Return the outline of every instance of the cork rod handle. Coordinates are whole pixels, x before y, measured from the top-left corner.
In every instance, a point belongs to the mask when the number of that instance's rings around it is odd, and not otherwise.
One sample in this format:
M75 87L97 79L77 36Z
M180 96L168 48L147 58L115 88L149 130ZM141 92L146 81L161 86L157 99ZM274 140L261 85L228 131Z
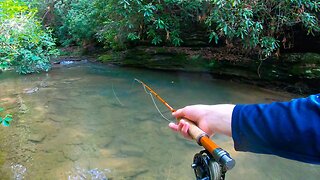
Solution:
M185 121L189 123L189 128L188 132L191 137L195 140L196 140L198 144L204 147L204 148L210 152L212 152L217 148L221 148L211 140L206 133L197 126L191 121L187 119L182 119Z
M188 132L191 137L195 140L197 140L201 137L206 135L206 133L200 129L200 128L195 125L195 123L187 119L180 119L185 121L189 124L189 128Z

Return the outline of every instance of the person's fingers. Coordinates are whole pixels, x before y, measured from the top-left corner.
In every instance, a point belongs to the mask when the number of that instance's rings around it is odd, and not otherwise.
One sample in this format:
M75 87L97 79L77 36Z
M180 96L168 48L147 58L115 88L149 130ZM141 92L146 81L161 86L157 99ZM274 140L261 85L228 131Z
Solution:
M200 105L190 105L192 106L187 106L172 113L172 115L178 119L185 118L190 120L191 121L197 122L199 118L199 113L201 112L199 112L197 107Z
M190 126L188 125L190 124L183 120L180 120L178 126L178 130L182 136L188 139L192 139L190 135L189 136L188 132Z
M180 121L178 124L178 131L182 132L181 131L181 130L184 125L184 123Z
M188 132L190 126L189 123L185 122L187 123L184 123L182 129L181 127L181 132L184 137L190 139L191 138Z
M169 125L168 125L170 129L174 130L172 131L176 131L180 132L181 135L187 139L191 139L193 138L189 135L188 131L190 126L189 123L185 122L187 121L182 120L177 124L173 123L169 123Z
M171 122L171 124L170 122L168 126L170 126L168 127L175 131L178 131L178 125L174 123Z
M169 125L168 125L172 130L177 131L181 131L184 126L186 122L182 120L182 123L181 120L178 124L172 123L174 122L169 123Z
M179 109L177 110L171 114L177 118L183 117L184 115L183 109Z

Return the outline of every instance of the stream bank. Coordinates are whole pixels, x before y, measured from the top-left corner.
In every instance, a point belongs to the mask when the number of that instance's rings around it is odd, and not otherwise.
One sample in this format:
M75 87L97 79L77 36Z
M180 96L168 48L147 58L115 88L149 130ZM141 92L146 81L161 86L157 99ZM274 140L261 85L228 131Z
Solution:
M105 63L109 63L121 66L135 67L171 71L204 72L208 72L215 78L229 80L251 84L266 88L278 90L282 90L294 93L303 94L309 94L318 93L320 82L320 54L314 53L290 53L284 54L279 58L272 58L265 60L254 60L239 54L230 54L226 48L194 47L142 47L142 46L123 51L115 52L109 52L98 56L98 61Z

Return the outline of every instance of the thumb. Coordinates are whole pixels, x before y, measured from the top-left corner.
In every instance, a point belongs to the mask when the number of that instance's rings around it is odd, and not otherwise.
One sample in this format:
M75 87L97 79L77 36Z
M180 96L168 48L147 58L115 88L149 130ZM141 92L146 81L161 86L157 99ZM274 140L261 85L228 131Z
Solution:
M174 117L179 118L184 116L183 109L179 109L174 112L172 114Z

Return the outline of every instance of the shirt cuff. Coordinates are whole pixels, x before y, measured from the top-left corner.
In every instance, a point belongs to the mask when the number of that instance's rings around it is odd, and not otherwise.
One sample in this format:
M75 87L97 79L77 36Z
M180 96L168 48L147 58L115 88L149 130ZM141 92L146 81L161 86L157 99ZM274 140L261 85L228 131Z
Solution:
M231 124L232 132L232 136L234 143L234 149L237 151L243 151L245 150L242 144L243 144L241 140L242 135L241 131L240 122L239 122L241 118L240 119L241 113L240 114L241 109L246 105L236 105L233 110L232 115L232 120Z

